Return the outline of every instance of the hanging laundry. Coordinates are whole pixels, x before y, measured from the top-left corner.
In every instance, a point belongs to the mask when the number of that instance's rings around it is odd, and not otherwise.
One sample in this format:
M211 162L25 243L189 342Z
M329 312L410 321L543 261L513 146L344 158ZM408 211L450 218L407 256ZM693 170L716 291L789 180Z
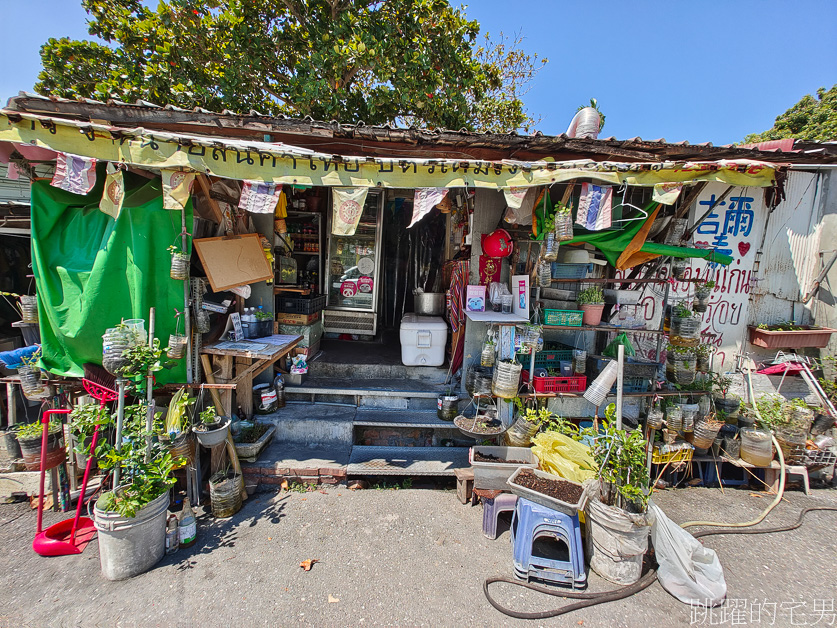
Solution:
M411 228L428 213L445 198L448 192L448 188L417 188L414 193L413 212L412 219L407 228Z
M658 183L653 186L652 200L661 204L668 205L673 205L679 196L683 187L683 183Z
M124 198L124 182L122 170L114 164L109 162L106 167L106 177L102 197L99 204L99 210L117 220L121 211Z
M282 188L281 184L245 180L244 183L238 207L245 210L253 213L266 214L273 214L278 203Z
M613 190L612 186L600 186L589 183L583 183L577 216L576 223L589 230L595 231L610 228L612 220L612 198Z
M334 187L332 191L332 235L338 235L349 236L354 235L362 213L368 191L368 188Z
M165 169L161 171L163 184L163 206L165 209L182 210L189 199L191 193L191 189L196 173L174 170Z
M96 159L78 156L73 154L58 152L56 169L50 185L75 194L84 195L88 194L96 184Z

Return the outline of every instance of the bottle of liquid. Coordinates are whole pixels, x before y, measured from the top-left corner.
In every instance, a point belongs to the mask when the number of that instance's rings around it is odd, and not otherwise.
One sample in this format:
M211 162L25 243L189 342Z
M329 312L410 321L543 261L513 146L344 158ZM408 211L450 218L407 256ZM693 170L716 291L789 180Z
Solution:
M191 507L189 497L184 499L183 509L180 514L178 525L179 546L185 548L191 547L196 541L196 529L197 527L195 515Z
M171 554L177 551L179 547L179 526L177 516L174 514L170 514L167 522L165 542L165 550L166 554Z

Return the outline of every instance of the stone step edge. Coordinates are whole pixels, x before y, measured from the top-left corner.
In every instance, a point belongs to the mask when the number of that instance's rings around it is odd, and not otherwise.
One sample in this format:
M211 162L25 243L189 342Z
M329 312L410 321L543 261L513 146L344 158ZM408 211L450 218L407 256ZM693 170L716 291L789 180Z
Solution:
M354 396L381 397L416 398L426 398L431 399L437 397L441 391L414 391L406 390L337 388L294 386L287 386L285 390L286 395L293 394L337 395Z

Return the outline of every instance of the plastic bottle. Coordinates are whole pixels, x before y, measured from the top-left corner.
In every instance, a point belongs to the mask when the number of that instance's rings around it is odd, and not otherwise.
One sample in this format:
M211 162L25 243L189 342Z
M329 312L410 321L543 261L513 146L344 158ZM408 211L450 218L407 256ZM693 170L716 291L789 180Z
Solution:
M185 548L191 547L196 541L196 529L197 527L195 515L191 507L189 497L184 499L183 509L180 514L178 525L179 546Z
M273 387L276 393L277 403L277 409L285 407L286 403L285 393L284 386L284 379L282 373L278 373L273 381Z
M165 542L166 554L171 554L175 552L179 549L179 526L177 516L174 514L170 514L167 521Z

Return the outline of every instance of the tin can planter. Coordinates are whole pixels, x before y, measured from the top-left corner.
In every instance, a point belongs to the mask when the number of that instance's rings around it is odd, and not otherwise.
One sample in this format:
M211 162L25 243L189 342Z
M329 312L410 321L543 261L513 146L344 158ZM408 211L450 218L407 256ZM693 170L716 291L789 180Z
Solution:
M166 353L169 358L174 359L182 359L184 356L186 348L187 339L185 335L177 334L170 334L168 346Z
M21 295L19 298L21 310L22 323L38 323L39 321L38 314L37 295Z
M131 347L135 336L128 327L116 327L107 329L103 337L103 366L110 374L117 375L121 369L128 365L129 361L123 357L124 351Z
M604 306L604 304L585 304L580 306L583 313L582 323L585 325L595 326L600 324L601 322Z
M63 444L63 427L51 428L47 436L47 449L45 459L45 470L53 468L64 462L66 458L66 449ZM27 438L18 435L17 439L27 471L41 471L40 466L42 435Z
M190 260L189 255L181 252L173 252L171 258L171 266L170 275L172 279L179 280L186 280L189 276L189 266Z
M23 365L17 369L20 380L21 387L25 397L31 400L39 400L47 396L47 389L44 384L42 371L37 366L27 365Z

